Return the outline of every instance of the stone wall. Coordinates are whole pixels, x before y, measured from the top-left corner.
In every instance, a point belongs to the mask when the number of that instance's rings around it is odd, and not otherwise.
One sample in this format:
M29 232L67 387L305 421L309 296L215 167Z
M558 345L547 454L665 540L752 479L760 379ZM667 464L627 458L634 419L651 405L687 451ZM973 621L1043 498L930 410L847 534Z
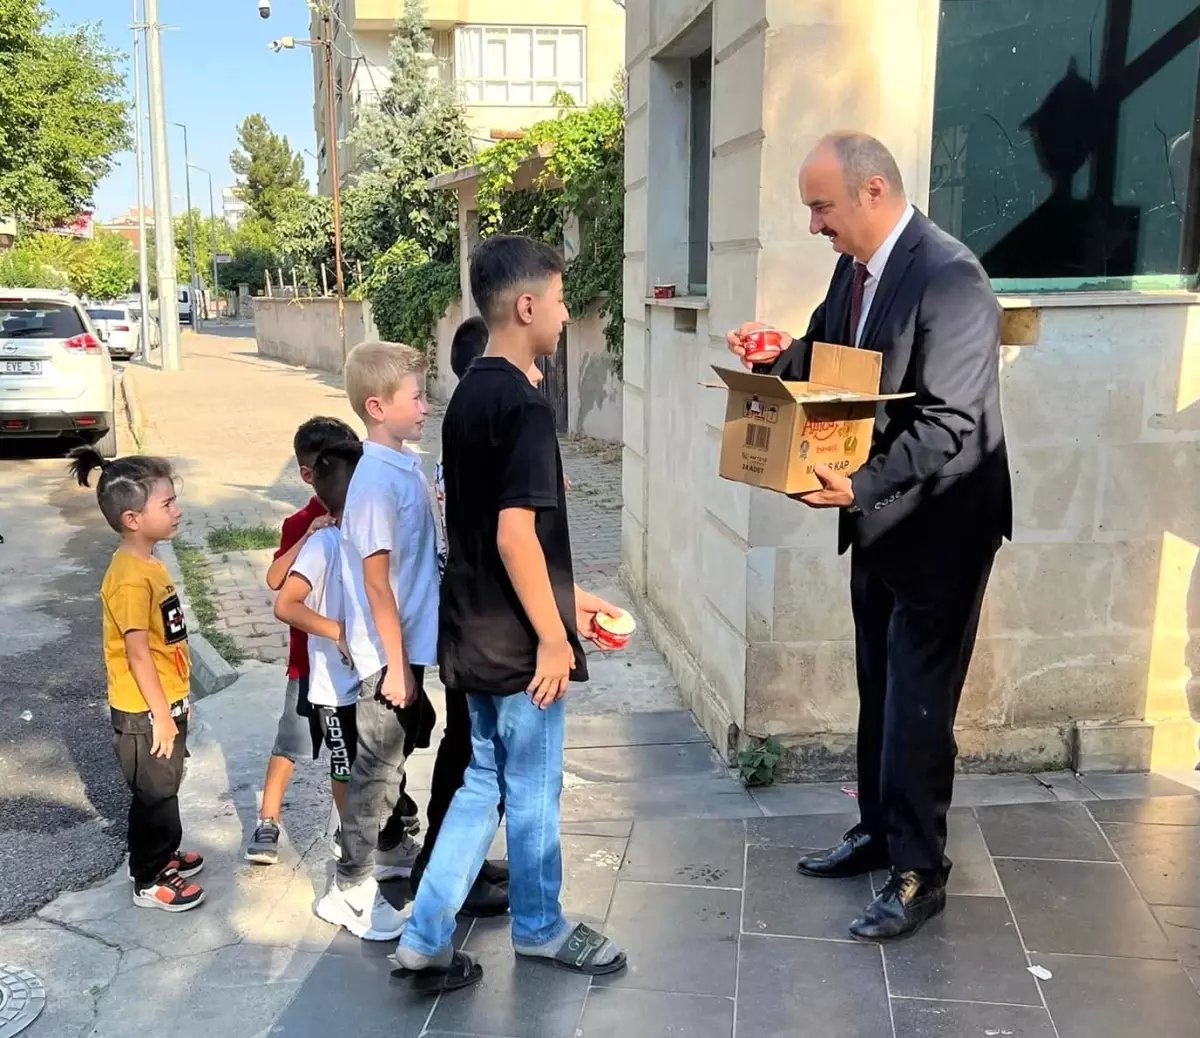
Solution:
M793 748L790 767L809 776L850 773L857 710L847 560L836 555L836 520L778 495L719 480L716 466L725 395L702 386L713 364L729 364L723 332L752 317L800 331L825 291L835 258L824 239L811 238L796 186L799 161L821 134L846 125L876 134L894 150L915 203L927 196L937 0L840 0L836 4L767 0L630 0L626 9L629 80L626 229L623 564L632 588L646 596L651 627L701 722L719 747L736 747L749 736L777 735ZM1200 520L1200 309L1188 298L1122 296L1013 302L1022 345L999 356L1017 499L1017 536L998 558L959 721L963 766L992 770L1064 766L1190 767L1195 763L1200 705L1200 584L1196 564ZM678 57L709 32L714 56L708 297L661 305L645 298L656 280L675 280L681 229L671 195L686 189L687 125L682 125Z
M342 348L338 329L337 300L329 297L286 299L258 297L254 305L255 335L259 354L292 364L335 373L342 371ZM343 303L347 350L361 342L379 337L367 303L348 300Z

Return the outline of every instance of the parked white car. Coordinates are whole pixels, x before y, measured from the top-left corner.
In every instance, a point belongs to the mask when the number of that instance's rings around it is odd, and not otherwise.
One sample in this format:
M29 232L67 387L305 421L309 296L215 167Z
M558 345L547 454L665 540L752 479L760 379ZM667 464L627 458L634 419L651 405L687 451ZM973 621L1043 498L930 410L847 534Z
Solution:
M179 286L177 290L179 323L194 327L194 303L193 294L190 286Z
M87 306L87 311L111 357L119 359L130 359L138 353L140 343L141 325L137 310L120 303Z
M112 362L81 302L71 294L50 290L0 287L0 437L43 437L79 440L95 445L104 457L114 457L117 450L113 369Z

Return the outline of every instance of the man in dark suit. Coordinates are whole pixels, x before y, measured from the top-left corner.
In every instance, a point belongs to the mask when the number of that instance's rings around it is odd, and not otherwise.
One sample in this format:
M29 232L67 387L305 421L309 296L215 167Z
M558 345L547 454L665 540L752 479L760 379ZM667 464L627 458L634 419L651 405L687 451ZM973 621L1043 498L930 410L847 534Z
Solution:
M1012 527L1011 487L999 397L999 308L984 270L968 249L915 210L907 200L896 161L880 142L863 134L836 134L822 140L801 167L800 186L812 233L826 235L840 256L828 292L803 338L791 341L774 364L755 368L794 381L808 378L812 342L820 341L882 352L882 393L913 393L913 397L880 404L869 461L850 477L818 468L823 488L798 498L812 508L840 508L839 551L852 550L851 589L860 708L857 751L860 821L837 847L801 858L799 871L817 877L842 877L890 867L890 879L849 930L858 938L882 940L908 935L945 908L945 886L951 864L944 854L956 750L953 728L993 558ZM731 350L744 358L746 333L763 325L752 321L727 335Z

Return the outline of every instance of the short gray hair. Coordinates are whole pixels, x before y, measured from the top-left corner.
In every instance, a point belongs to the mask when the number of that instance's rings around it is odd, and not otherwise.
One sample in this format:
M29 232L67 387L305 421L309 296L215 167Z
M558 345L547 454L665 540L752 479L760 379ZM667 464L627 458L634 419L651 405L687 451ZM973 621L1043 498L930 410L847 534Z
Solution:
M879 140L867 134L858 132L837 132L822 138L820 144L830 146L842 165L847 188L851 194L857 195L872 176L879 176L883 178L891 190L903 197L905 191L902 176L895 158Z

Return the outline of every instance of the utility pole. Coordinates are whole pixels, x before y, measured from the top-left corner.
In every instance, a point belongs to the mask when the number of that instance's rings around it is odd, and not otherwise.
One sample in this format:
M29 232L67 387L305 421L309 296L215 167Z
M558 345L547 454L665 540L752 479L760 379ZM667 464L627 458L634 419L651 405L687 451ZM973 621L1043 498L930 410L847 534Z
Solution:
M192 327L195 328L199 310L197 284L198 280L195 257L195 249L194 216L190 192L190 170L191 166L189 157L187 127L183 123L175 122L183 131L185 167L185 199L187 207L188 217L189 263L191 294L190 306Z
M135 117L135 152L139 239L139 299L140 305L139 338L139 355L143 362L148 361L151 353L150 328L148 249L146 234L143 147L141 88L140 36L142 29L137 0L132 0L133 30L133 53L132 62Z
M335 110L335 95L333 75L333 31L330 17L327 11L322 14L322 36L321 43L324 54L325 81L327 105L327 151L329 156L332 185L335 276L337 299L337 314L340 345L343 363L347 355L344 306L344 284L342 264L339 152L339 143L336 133Z
M212 176L210 171L194 164L188 163L189 168L204 173L208 179L208 190L210 206L210 238L212 277L212 297L214 301L214 311L216 307L216 301L219 297L219 290L218 267L216 258L217 254L217 242L213 188L212 183Z
M148 105L150 116L150 139L155 221L157 284L163 370L177 372L181 367L178 308L174 246L171 215L171 197L168 162L167 127L163 86L158 13L158 0L145 0Z

